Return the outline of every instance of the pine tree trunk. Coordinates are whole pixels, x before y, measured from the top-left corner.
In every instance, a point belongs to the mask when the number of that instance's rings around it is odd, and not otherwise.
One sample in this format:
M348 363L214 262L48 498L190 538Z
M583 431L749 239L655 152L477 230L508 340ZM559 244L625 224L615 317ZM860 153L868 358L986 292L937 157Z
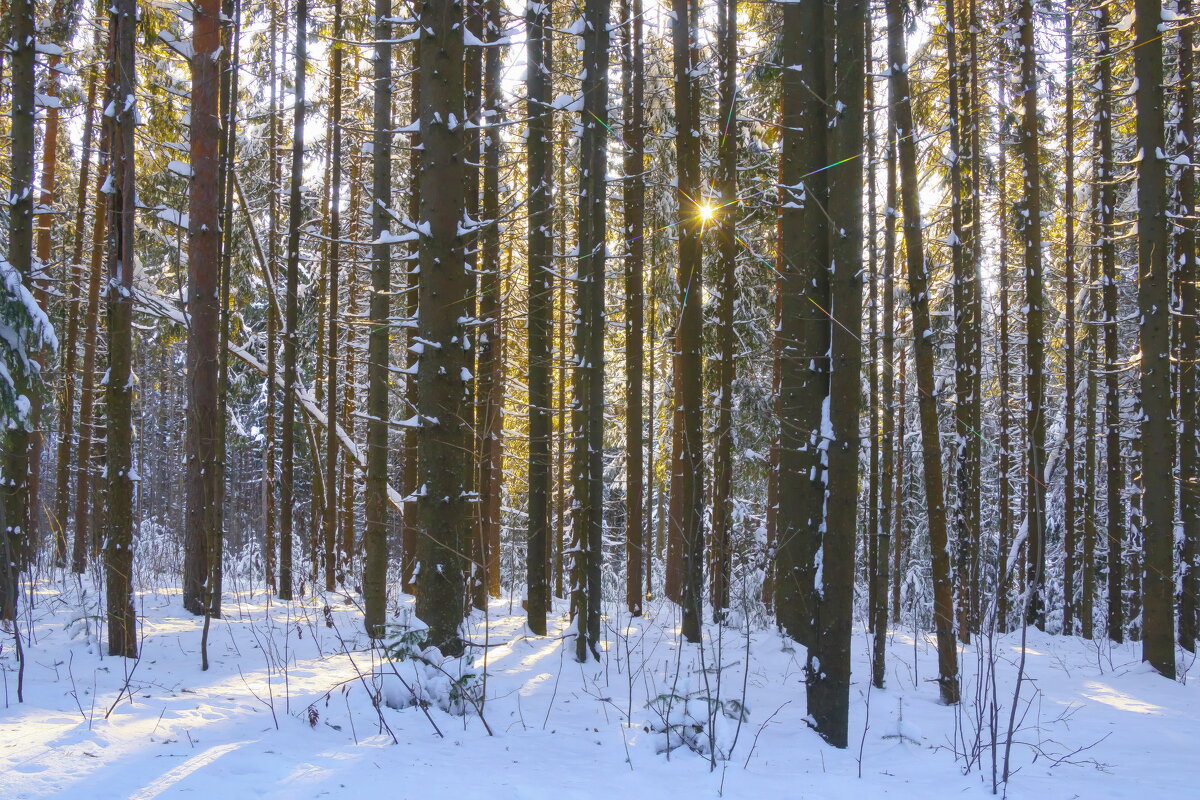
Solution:
M415 572L417 560L418 527L416 506L406 504L402 516L402 539L401 580L403 591L411 593L415 592ZM421 135L419 130L412 135L409 162L409 178L408 219L415 220L420 217L421 177ZM402 493L405 498L413 497L418 487L418 472L417 429L410 427L405 430L403 440L404 457L402 479ZM421 112L421 76L420 72L422 39L416 38L411 55L410 98L410 119L419 120ZM416 377L419 359L412 347L414 335L410 329L407 337L408 353L406 366L405 401L406 408L417 408L419 387ZM405 302L405 317L416 322L419 306L419 271L409 267L406 271ZM419 242L406 263L415 263L419 257Z
M938 425L934 378L934 342L930 317L929 278L923 242L914 126L902 21L902 10L899 0L887 0L891 97L897 135L905 241L919 406L927 517L931 554L934 595L934 623L937 637L940 693L944 704L955 704L959 698L957 655L953 629L953 607L942 468L942 453Z
M88 73L81 156L73 233L73 249L67 269L67 325L62 348L62 397L59 409L59 439L57 444L55 509L56 527L55 550L55 565L66 567L68 556L67 528L70 514L70 483L73 435L75 431L77 348L79 332L79 317L80 291L84 281L82 270L83 247L86 231L86 210L88 206L90 172L95 131L95 110L99 68L94 66Z
M974 323L969 295L971 286L965 249L964 206L964 151L960 118L964 110L959 68L961 64L958 37L958 14L955 0L944 0L944 11L948 78L949 190L950 229L949 244L952 278L955 394L954 417L955 428L954 479L955 493L950 511L955 552L957 632L960 642L970 642L971 623L970 540L979 533L971 527L969 510L971 491L971 467L968 456L968 446L974 432L970 429L968 408L972 401L971 386L970 342Z
M371 206L372 240L371 291L369 305L369 319L367 379L367 452L365 503L366 526L364 533L364 623L369 636L378 639L385 635L388 555L388 500L387 496L390 340L391 252L385 236L390 232L392 125L392 91L391 0L374 0L375 38L372 149L372 190L375 198Z
M485 38L490 44L485 48L483 86L482 180L481 230L479 237L480 265L479 307L477 329L478 377L475 383L477 393L479 444L479 502L480 534L485 556L482 579L488 596L499 597L501 592L500 537L501 470L503 421L502 334L502 273L500 261L500 182L502 103L500 79L502 47L500 40L500 0L486 0Z
M279 155L280 121L278 101L278 78L276 70L278 48L277 43L280 33L279 18L276 5L271 3L269 35L270 68L269 75L270 114L268 124L268 147L270 151L268 203L268 244L265 280L269 282L272 299L267 305L266 336L265 438L264 449L264 555L265 579L268 591L275 593L277 586L277 510L276 489L277 477L276 454L277 430L276 385L279 317L275 297L278 291L279 264L278 251L280 202L282 191L282 167ZM286 30L286 13L282 27Z
M93 422L95 406L95 375L104 246L108 222L109 194L102 190L108 178L110 130L108 125L102 125L101 136L98 150L99 160L96 182L97 196L93 226L89 269L87 305L85 313L80 405L74 523L75 527L72 549L72 572L82 574L86 567L88 549L91 538L90 531L92 497L91 468L93 453ZM105 99L107 104L111 80L111 74L106 79Z
M829 236L826 213L827 116L826 44L823 36L812 34L825 28L825 10L823 0L805 0L783 6L784 63L781 122L783 129L780 174L780 213L779 426L779 475L775 578L775 609L781 629L807 647L814 643L817 608L816 565L824 519L827 432L822 425L823 406L828 395L830 342L829 305Z
M1073 13L1068 9L1065 22L1065 52L1066 58L1064 139L1064 270L1065 286L1064 309L1065 334L1064 351L1064 457L1065 463L1064 496L1063 634L1074 634L1075 606L1075 574L1077 558L1076 435L1076 361L1075 300L1076 288L1074 194L1075 190L1074 162L1075 156L1074 133L1074 94Z
M1178 415L1180 423L1179 442L1180 518L1183 531L1183 549L1181 561L1181 576L1179 644L1194 653L1200 631L1200 430L1197 425L1199 397L1196 365L1200 360L1200 332L1197 297L1200 286L1194 226L1184 225L1177 230L1176 249L1179 274L1179 378ZM1179 174L1179 197L1182 214L1194 219L1196 212L1194 163L1196 158L1194 118L1196 107L1195 99L1193 47L1194 35L1192 24L1180 26L1179 53L1180 104L1183 113L1180 124L1181 148L1188 161ZM1192 11L1191 0L1180 0L1178 13L1186 19Z
M1026 321L1026 368L1025 417L1028 449L1026 455L1026 578L1029 594L1026 622L1045 629L1046 515L1046 446L1047 412L1045 402L1045 329L1044 315L1046 308L1041 247L1042 229L1040 136L1033 0L1020 0L1017 11L1021 57L1021 101L1023 110L1021 127L1022 181L1022 197L1017 206L1023 243Z
M132 330L136 198L134 161L136 104L116 102L114 115L105 117L111 145L111 184L109 237L107 257L108 288L107 301L109 345L106 402L107 507L105 520L104 555L109 654L131 658L137 657L137 633L132 591L133 486L137 478L132 461L132 402L134 390L131 366L133 353ZM135 0L115 0L110 8L110 28L115 56L110 98L134 98L136 90L135 31L137 10Z
M579 420L575 456L577 481L573 520L576 555L576 660L585 662L589 652L599 660L603 512L604 422L604 300L606 240L606 183L608 99L607 67L608 63L610 0L584 0L582 107L580 122L582 126L578 246L578 321L576 341L575 394Z
M335 0L331 62L332 104L330 124L331 128L331 187L328 294L326 363L327 397L326 413L327 419L325 450L325 500L322 528L322 540L324 547L324 582L326 591L333 591L337 582L338 564L344 561L345 555L339 552L338 442L336 421L339 402L339 386L338 341L339 335L341 252L342 156L343 140L342 119L343 89L342 0Z
M463 4L458 0L439 5L427 4L421 8L419 23L422 39L420 69L421 100L420 129L422 139L419 256L420 275L416 345L421 349L418 365L417 445L421 488L416 499L419 534L417 544L416 613L429 627L429 642L448 655L460 655L463 645L458 631L464 608L464 556L473 530L470 497L472 459L471 404L468 337L473 281L468 273L461 226L466 208L464 201L464 63Z
M1108 637L1116 643L1124 639L1123 566L1123 500L1125 475L1121 457L1120 360L1118 341L1119 334L1115 234L1116 187L1115 183L1112 129L1112 98L1113 94L1108 6L1101 6L1096 15L1098 88L1097 103L1094 117L1098 142L1097 164L1094 169L1100 193L1100 247L1102 269L1104 349L1106 450L1107 619Z
M828 487L823 524L820 599L815 625L816 647L811 649L807 679L807 706L819 734L835 747L844 748L848 745L855 562L859 476L860 412L862 395L863 191L863 158L853 158L829 170L830 306L830 387L822 429L828 427L827 457ZM829 136L829 164L864 151L865 28L868 0L839 0L835 13L836 45L835 53L836 75L828 75L834 107L839 110Z
M1097 372L1098 350L1097 320L1101 294L1097 291L1100 275L1100 255L1097 243L1103 238L1099 225L1098 186L1092 188L1089 228L1090 232L1086 310L1088 321L1084 334L1083 359L1086 369L1084 412L1084 444L1082 516L1081 593L1079 609L1082 636L1087 639L1093 639L1096 590L1096 570L1097 516L1098 510L1096 484L1097 480L1097 418L1098 383Z
M14 0L11 10L11 141L10 145L11 189L8 199L9 234L7 259L9 266L24 285L33 281L34 186L33 173L35 150L35 99L34 88L35 46L34 5L32 0ZM18 574L25 566L32 522L30 503L30 476L31 420L25 419L8 428L3 470L4 542L0 555L6 560L0 573L0 619L14 619L16 612ZM14 395L32 397L38 389L22 374L13 377Z
M303 219L304 129L306 104L305 81L307 65L307 48L308 0L296 0L295 78L294 86L295 100L288 227L283 346L283 390L281 422L280 521L280 561L278 597L283 600L291 600L293 596L293 544L295 501L295 392L298 381L297 370L297 336L299 265L300 259L300 229Z
M189 189L188 272L188 311L190 319L187 352L187 500L183 600L185 609L199 616L212 606L211 583L213 570L212 532L221 530L219 445L221 421L218 404L221 227L219 219L220 199L218 176L220 122L219 111L220 70L217 56L222 50L220 31L220 3L216 0L204 0L196 5L193 17L193 35L191 127L191 179Z
M527 116L528 300L527 322L529 407L529 467L528 520L526 571L528 625L536 635L546 635L546 618L551 608L547 575L547 561L550 529L551 449L552 423L551 419L552 277L554 272L552 217L553 146L554 126L551 102L553 98L553 74L550 67L552 52L552 3L530 3L527 12Z
M701 199L699 124L700 95L693 71L697 62L694 20L696 9L695 0L673 0L672 29L678 187L678 223L679 263L677 275L680 311L675 340L677 446L672 457L672 494L678 513L672 519L679 526L677 538L681 546L682 634L690 642L699 642L703 615L701 602L704 546L704 466L702 373L703 281L701 230Z
M903 427L903 421L897 426L896 386L900 367L896 364L895 343L895 286L896 246L895 224L898 204L895 130L889 118L887 125L886 185L884 220L884 249L882 262L883 298L882 335L879 366L883 390L877 401L882 407L880 469L880 500L876 576L878 594L875 610L875 644L872 651L872 678L876 688L884 688L885 647L889 610L889 585L892 593L891 618L895 619L899 609L900 575L889 572L889 560L891 556L891 533L898 493L893 491L896 458L895 429Z
M735 370L735 346L734 311L737 294L736 262L739 248L736 226L739 210L737 203L737 156L738 152L737 99L737 0L719 0L718 5L718 35L720 95L718 107L718 160L719 176L718 235L717 338L717 397L712 508L711 603L716 618L729 606L732 528L733 420L733 386ZM641 102L635 99L635 108Z
M1011 349L1009 303L1009 228L1008 157L1010 130L1007 113L1008 108L1007 85L1003 77L998 83L997 107L1002 115L999 133L997 165L998 248L997 289L999 311L996 322L999 354L997 367L999 447L997 489L998 540L996 573L996 624L999 631L1007 632L1009 621L1009 588L1011 577L1008 563L1010 546L1013 539L1012 524L1012 488L1010 479L1012 468L1011 441L1011 394L1010 383Z
M1140 157L1137 168L1138 232L1138 257L1141 363L1140 434L1144 555L1142 592L1143 618L1143 658L1166 678L1175 679L1174 573L1174 479L1169 465L1174 465L1174 435L1172 420L1170 329L1171 325L1171 284L1168 257L1169 246L1165 165L1167 160L1163 103L1163 36L1159 33L1163 8L1161 0L1136 0L1133 55L1135 77L1136 133Z

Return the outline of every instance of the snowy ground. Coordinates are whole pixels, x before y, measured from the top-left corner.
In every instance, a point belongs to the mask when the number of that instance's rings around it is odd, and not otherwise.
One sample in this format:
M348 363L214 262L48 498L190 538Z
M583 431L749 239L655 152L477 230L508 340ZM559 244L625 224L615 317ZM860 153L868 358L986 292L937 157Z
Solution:
M868 691L868 639L857 633L850 749L832 750L806 727L801 649L791 649L772 631L710 627L702 664L698 648L679 649L672 606L656 606L643 620L606 619L608 645L599 663L577 664L560 615L546 638L528 636L520 608L502 600L471 619L469 639L486 646L484 724L469 701L464 715L372 704L373 693L397 706L409 689L435 695L445 676L412 661L393 664L366 647L357 609L336 597L278 603L255 591L226 595L226 619L212 622L209 672L200 671L200 622L183 612L177 591L147 591L136 598L143 620L141 658L135 662L102 656L92 597L75 586L42 583L24 626L32 626L22 705L16 702L16 667L10 634L0 637L4 703L0 710L0 798L298 797L483 798L703 797L870 798L982 797L990 792L991 749L974 747L980 670L989 662L972 646L963 651L965 703L957 710L936 703L935 654L930 642L898 629L890 637L886 691ZM1200 666L1184 661L1192 680L1172 684L1140 666L1136 646L1113 647L1034 633L1028 637L1026 683L1018 710L1010 798L1200 798ZM663 753L665 701L649 702L663 694L694 698L685 708L706 732L695 737L701 750L712 740L731 757L715 764L686 747ZM1021 641L1017 633L994 641L1001 730L1006 726ZM716 713L713 740L702 697L717 698L729 714ZM670 717L678 719L684 707L676 700Z

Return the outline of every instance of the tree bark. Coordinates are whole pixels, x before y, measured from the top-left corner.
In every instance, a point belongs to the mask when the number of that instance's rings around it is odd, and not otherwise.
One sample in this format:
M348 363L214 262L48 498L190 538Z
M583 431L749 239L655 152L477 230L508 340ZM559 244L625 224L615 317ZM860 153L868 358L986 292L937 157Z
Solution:
M834 108L838 110L829 137L829 169L830 307L830 385L823 428L828 427L827 455L828 487L824 511L819 610L815 622L816 646L811 649L807 672L807 706L819 734L835 747L844 748L848 745L857 509L859 482L860 409L862 396L863 232L863 158L845 158L864 151L865 28L868 0L838 0L835 15L835 74L828 75Z
M943 703L953 704L959 701L957 654L953 630L953 603L948 549L944 486L934 378L934 342L929 306L929 276L923 241L914 127L900 0L887 0L888 46L892 103L898 140L898 153L903 211L903 223L913 328L914 354L918 392L926 504L934 589L934 619L938 649L940 695Z
M606 239L606 182L608 103L608 64L610 0L584 0L582 107L580 122L582 126L578 247L578 319L576 340L575 401L578 422L575 455L577 481L573 520L576 567L575 613L576 617L576 660L586 662L589 653L599 660L603 512L604 422L604 302Z
M552 2L531 2L527 9L527 117L528 298L527 323L529 406L529 478L526 574L527 578L527 613L530 630L537 635L546 635L546 618L551 608L547 572L547 562L550 527L551 459L551 366L553 301L551 283L554 271L552 218L553 154L554 123L551 102L553 98L552 47Z
M372 151L372 253L367 376L367 454L365 500L366 527L364 533L364 623L369 636L378 640L385 635L388 555L387 531L388 525L387 496L390 340L391 252L386 234L390 233L392 124L392 93L391 0L374 0L374 32L375 40Z
M281 418L280 529L280 567L278 597L283 600L291 600L293 596L293 543L295 500L294 491L295 461L295 390L297 383L297 346L298 286L300 263L300 229L303 217L304 129L306 104L305 83L307 64L307 34L308 0L297 0L296 11L295 68L294 95L295 99L288 228L283 345L283 398Z
M471 404L468 339L472 280L467 271L462 225L464 212L464 65L463 2L451 0L442 4L425 4L420 10L421 60L421 193L418 225L420 277L416 344L421 348L418 366L417 444L421 485L416 499L419 534L417 543L416 612L429 627L429 642L447 655L460 655L463 646L458 629L463 617L465 552L473 529L470 496L472 457Z
M1042 232L1041 171L1037 69L1033 0L1019 0L1016 23L1019 29L1022 115L1021 138L1023 193L1017 208L1023 242L1026 316L1026 387L1025 398L1027 443L1026 464L1026 579L1030 598L1027 607L1027 622L1045 628L1046 494L1046 466L1045 349L1044 316L1046 304L1041 247Z
M137 478L132 461L132 404L134 389L131 366L133 352L132 331L135 215L136 211L135 167L136 81L135 38L137 11L135 0L114 0L108 12L115 59L109 96L115 99L114 114L105 118L111 145L111 191L107 268L108 278L107 309L109 344L106 404L107 512L105 518L104 556L109 654L131 658L137 657L137 633L132 591L133 549L133 486Z
M1140 157L1137 167L1138 233L1138 257L1141 363L1140 434L1144 555L1142 591L1143 619L1143 658L1166 678L1175 679L1174 559L1174 479L1169 465L1174 465L1174 434L1171 416L1171 279L1168 261L1169 238L1167 225L1166 154L1163 102L1163 36L1159 33L1163 9L1161 0L1136 0L1133 55L1135 76L1136 134Z
M219 457L222 420L219 407L220 248L221 244L219 177L219 140L221 128L219 113L220 69L218 54L222 51L220 0L201 0L193 12L193 42L191 108L191 176L189 191L187 307L190 319L187 350L187 500L183 600L185 610L200 616L213 607L212 575L220 566L214 563L213 539L223 527L223 509L220 502L222 472Z
M1179 277L1179 396L1179 422L1180 517L1183 530L1183 549L1181 561L1181 589L1179 605L1179 644L1195 653L1197 636L1200 631L1200 431L1198 427L1198 388L1196 363L1200 362L1200 306L1197 302L1200 274L1197 264L1194 226L1183 225L1178 228L1176 248ZM1192 24L1183 24L1179 30L1179 63L1181 120L1180 129L1182 155L1188 156L1187 165L1180 170L1178 190L1181 214L1193 219L1196 213L1195 192L1195 97L1193 48L1194 34ZM1180 0L1179 14L1189 19L1192 9L1191 0Z
M814 645L817 606L816 565L824 522L828 436L822 424L824 405L828 397L830 341L829 232L826 220L827 184L827 106L826 43L823 35L813 35L826 27L824 0L804 0L783 6L784 63L781 119L783 138L780 168L780 265L778 503L776 540L775 605L779 625L788 635L807 646Z
M717 404L714 436L712 518L712 544L710 562L711 603L715 617L719 618L730 603L730 587L732 528L733 422L733 386L735 371L735 348L734 311L738 288L736 272L738 249L736 223L740 212L737 203L737 166L738 144L737 106L737 0L719 0L718 5L718 56L720 84L718 110L718 190L720 202L716 210L718 233L718 285L714 288L717 295Z

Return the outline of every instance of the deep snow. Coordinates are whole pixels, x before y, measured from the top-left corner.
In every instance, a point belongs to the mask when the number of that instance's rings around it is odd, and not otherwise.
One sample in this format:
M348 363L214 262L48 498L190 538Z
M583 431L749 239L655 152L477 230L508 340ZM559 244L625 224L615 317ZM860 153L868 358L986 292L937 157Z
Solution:
M4 703L0 708L0 798L280 797L509 798L677 797L894 798L982 797L990 793L991 754L985 733L980 759L965 768L962 740L973 741L982 656L973 645L961 650L965 703L957 710L937 704L935 651L929 639L899 628L890 634L886 690L868 690L869 638L856 631L850 749L833 750L805 725L803 651L758 625L747 642L744 625L708 626L702 672L699 648L679 648L675 607L653 602L646 618L606 617L603 661L578 665L561 604L547 638L528 636L519 604L499 599L469 620L468 639L480 646L474 670L486 674L485 727L469 701L464 715L372 704L373 693L398 706L410 688L435 699L446 676L413 661L385 665L361 632L359 610L338 595L289 602L270 601L261 591L225 594L226 619L212 621L209 672L200 671L200 621L183 612L177 590L144 591L135 598L143 626L140 661L104 657L93 591L69 581L40 583L22 626L29 631L24 705L16 702L16 664L10 632L0 637ZM1187 655L1179 684L1160 678L1139 663L1140 645L1116 646L1030 632L1009 795L1015 798L1200 798L1200 671ZM663 715L680 722L702 750L709 745L706 697L719 699L728 715L715 711L715 744L732 756L715 764L684 746L664 754ZM1020 646L1019 632L994 640L1001 732L1007 723ZM397 618L410 613L412 597L400 597ZM660 696L692 697L686 705ZM457 676L458 661L444 667Z

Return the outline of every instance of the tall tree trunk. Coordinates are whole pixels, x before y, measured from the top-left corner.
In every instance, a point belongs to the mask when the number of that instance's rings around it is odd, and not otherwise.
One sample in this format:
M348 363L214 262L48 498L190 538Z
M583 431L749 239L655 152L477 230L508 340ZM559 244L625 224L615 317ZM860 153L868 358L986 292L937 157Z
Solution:
M981 102L978 37L981 29L977 0L967 0L966 29L968 63L962 65L965 98L962 105L967 134L962 142L969 151L965 158L969 172L968 200L963 207L963 227L967 234L966 251L968 285L967 300L971 312L967 355L969 363L967 395L970 399L967 405L968 438L965 451L968 476L966 493L968 530L973 531L968 543L970 567L971 603L969 621L972 631L979 631L982 606L982 530L982 468L983 330L984 326L982 262L983 258L982 214L982 178L984 155L981 151Z
M1093 186L1089 214L1090 245L1089 249L1086 311L1088 322L1084 332L1083 361L1086 366L1084 413L1084 445L1082 515L1081 594L1079 609L1082 637L1092 639L1094 635L1094 615L1096 592L1097 492L1097 430L1096 426L1098 389L1097 367L1098 351L1098 335L1096 322L1099 308L1100 255L1098 245L1102 237L1099 222L1098 186Z
M459 630L464 608L464 554L472 533L470 496L472 458L471 403L468 341L469 301L473 282L467 271L462 225L464 212L464 63L463 2L451 0L445 4L425 4L420 11L421 53L421 176L419 261L420 271L416 346L420 347L417 440L421 486L416 502L420 536L417 543L416 612L429 627L430 643L449 656L463 652Z
M1026 383L1025 402L1028 449L1026 455L1026 578L1029 594L1027 621L1043 629L1045 625L1046 477L1045 337L1044 330L1045 297L1041 243L1042 234L1041 205L1041 164L1036 52L1033 0L1020 0L1017 11L1021 57L1021 96L1022 108L1021 142L1023 189L1018 208L1024 252L1026 327Z
M59 94L61 56L55 54L48 56L46 70L46 95L49 101L46 108L43 130L41 171L39 179L42 188L37 204L46 211L53 209L57 190L57 158L60 115L58 102ZM41 463L45 440L41 419L42 403L36 394L31 408L34 434L30 444L29 486L31 559L40 545L40 529L43 505L40 499ZM34 284L35 300L45 309L49 307L46 289L47 270L52 260L53 227L58 215L44 212L37 221L35 256L39 278ZM45 29L53 44L61 44L65 38L61 28L74 13L60 0L53 10L55 17ZM55 545L55 563L61 562L60 555L65 549L62 528L65 520L50 519ZM59 439L69 439L66 428L59 428ZM45 379L45 355L41 354L38 361L43 364L43 382ZM68 283L72 283L68 270L64 270Z
M960 118L964 109L959 67L967 62L959 56L958 28L959 16L955 0L944 0L944 20L947 52L949 161L950 255L952 276L955 396L954 416L955 430L954 478L955 490L950 512L955 550L957 632L960 642L970 642L971 623L970 540L979 534L971 525L969 510L972 490L968 446L974 432L970 427L968 406L972 403L971 388L970 340L974 325L969 295L971 286L965 249L966 235L964 224L964 149Z
M737 233L737 155L738 151L737 100L737 0L719 0L718 5L718 54L720 87L718 109L718 189L720 202L716 212L718 219L718 266L717 307L717 399L712 507L711 600L714 616L719 617L729 605L733 511L732 505L733 441L733 387L735 368L734 308L737 295L736 271L738 250Z
M391 0L374 0L374 35L375 39L372 150L372 253L367 376L367 430L364 551L364 622L368 635L377 639L385 636L388 556L387 530L388 526L388 449L391 265L390 240L392 124L392 93Z
M405 592L415 592L415 572L417 561L418 528L416 507L406 505L401 517L402 533L401 584ZM420 130L412 135L409 162L409 179L408 218L415 221L420 215L422 146ZM410 427L405 430L403 447L404 451L402 482L402 492L405 498L413 497L418 487L418 471L417 428ZM419 121L421 113L421 80L422 38L416 38L411 54L410 97L411 118ZM410 331L407 337L408 355L406 366L405 399L406 408L416 410L419 390L417 376L419 357L412 345L414 334ZM405 301L405 317L416 322L419 303L419 269L410 268L406 272ZM409 258L409 263L415 263L419 258L419 241Z
M106 399L107 510L104 543L104 555L109 654L131 658L137 657L137 633L132 591L133 549L133 487L137 477L132 460L132 402L134 390L131 366L133 351L132 332L135 216L136 212L135 168L134 162L136 102L117 102L112 116L106 116L111 146L111 187L109 237L107 260L108 285L107 300L109 347ZM137 10L135 0L115 0L110 8L110 31L114 46L114 65L110 98L136 98L135 38Z
M1011 352L1009 301L1009 252L1008 153L1010 145L1010 126L1008 122L1008 103L1006 78L1002 77L997 86L997 107L1001 114L997 152L997 201L998 245L997 290L999 311L996 322L999 353L997 359L999 451L997 469L997 522L996 624L1000 631L1007 631L1009 617L1009 586L1011 579L1008 566L1009 547L1012 541L1012 490L1010 477L1012 469L1010 376Z
M477 393L479 444L479 505L480 533L484 554L482 582L489 596L499 597L501 592L500 545L501 468L503 423L502 316L502 273L500 261L500 172L502 129L500 0L485 0L485 39L489 43L484 52L482 162L481 230L479 235L480 269L479 311L477 325L478 378L475 384Z
M1175 679L1174 573L1174 481L1170 465L1174 465L1174 433L1172 423L1170 328L1171 324L1171 279L1168 261L1169 240L1167 222L1166 160L1163 98L1162 0L1136 0L1134 59L1137 144L1141 155L1137 168L1138 232L1138 257L1141 363L1140 429L1144 552L1142 593L1143 605L1143 658L1166 678Z
M272 301L267 304L265 414L264 475L264 556L265 578L268 591L275 593L277 585L277 516L276 487L277 477L276 454L277 430L276 385L279 317L275 297L278 291L279 264L278 251L280 204L282 192L282 167L279 150L281 120L279 115L277 61L282 48L277 45L280 34L280 19L276 4L271 4L269 27L269 82L270 110L268 126L268 147L270 151L268 205L268 244L266 270ZM281 27L286 31L286 13Z
M95 375L104 246L108 222L109 193L103 191L108 177L111 126L102 125L100 144L98 150L97 199L93 225L89 271L87 305L85 313L80 405L74 523L75 527L72 549L72 573L81 574L85 571L89 544L92 498L91 465L93 453L93 423L95 403ZM106 100L110 88L111 76L106 76Z
M848 742L857 512L859 480L860 411L862 395L863 193L863 158L851 158L829 170L830 306L830 386L821 430L828 428L827 456L828 490L824 508L820 598L815 626L816 646L811 648L807 674L807 706L819 733L834 747L845 748ZM829 140L829 164L864 151L865 47L864 39L868 0L838 0L835 17L836 41L835 55L836 73L828 75L834 107L838 110Z
M527 323L529 406L529 477L526 575L527 579L527 611L530 630L537 635L546 635L546 618L551 608L547 571L550 524L551 460L551 385L553 240L552 221L553 142L554 128L551 102L553 98L552 47L552 3L533 1L527 7L527 117L528 299Z
M876 601L875 642L872 652L872 675L875 688L884 688L885 647L889 610L889 584L892 588L892 618L898 612L900 574L889 574L889 559L891 555L891 532L895 506L899 497L893 490L895 466L895 430L904 426L896 424L897 407L895 394L898 368L895 351L895 286L896 246L895 224L898 204L895 130L889 117L887 123L886 186L884 220L884 249L882 263L883 316L879 367L882 373L882 392L877 401L882 407L882 417L879 435L881 441L880 466L880 500L876 576L878 597Z
M325 501L322 534L324 549L324 581L326 591L333 591L337 582L338 564L344 561L346 555L339 552L338 521L338 466L337 411L340 400L339 391L338 339L339 335L341 251L342 160L343 42L342 0L335 0L331 62L332 101L331 120L331 190L329 254L327 342L326 350L327 416L325 464ZM347 370L347 380L353 379Z
M191 179L189 188L188 281L187 309L190 317L187 352L187 506L183 597L184 607L193 614L202 615L212 606L212 574L215 569L212 540L223 524L223 510L220 503L219 443L222 423L218 395L220 298L219 283L221 242L219 176L219 138L221 130L219 111L221 28L219 0L201 0L193 12L192 102L191 109Z
M18 280L25 284L33 280L33 246L34 212L33 166L35 157L34 106L35 29L33 0L14 0L11 10L11 120L10 167L11 190L8 199L9 232L8 247L8 266L15 271ZM31 432L32 419L21 419L7 429L7 445L3 466L4 542L0 554L4 561L0 574L0 619L15 618L18 591L17 574L25 566L32 520L29 495ZM38 388L23 373L13 376L14 395L32 399Z
M1094 117L1098 142L1097 163L1094 169L1100 193L1100 248L1102 270L1103 301L1106 449L1107 620L1108 636L1112 641L1121 642L1124 636L1123 569L1123 515L1124 473L1121 454L1121 430L1118 298L1115 245L1115 212L1117 199L1114 172L1112 125L1112 79L1109 11L1106 5L1100 7L1096 15L1098 91Z
M1183 530L1183 549L1181 561L1181 590L1179 608L1179 644L1195 653L1197 636L1200 631L1200 431L1198 427L1198 399L1197 364L1200 360L1200 331L1197 296L1200 285L1200 270L1197 266L1195 231L1191 224L1178 227L1176 249L1179 277L1179 392L1178 396L1180 429L1179 442L1180 517ZM1179 197L1181 214L1193 219L1196 213L1194 161L1196 157L1194 116L1196 112L1193 51L1194 32L1191 23L1180 26L1179 49L1180 104L1183 111L1180 126L1181 154L1187 157L1187 164L1179 173ZM1179 14L1188 19L1192 9L1191 0L1180 0Z
M86 210L88 205L90 172L95 133L95 109L99 67L94 65L88 72L81 155L74 225L72 254L67 266L67 326L63 344L61 376L63 389L59 414L59 439L57 444L55 510L56 526L55 549L55 564L66 567L68 556L67 527L70 514L70 472L76 403L75 399L80 293L84 280L82 269L83 248L86 232Z
M697 12L695 0L673 0L672 26L678 186L678 223L679 262L677 281L680 300L680 315L675 338L677 443L672 462L672 492L679 514L671 519L678 524L682 573L682 633L689 642L699 642L703 615L701 602L704 546L704 467L702 378L703 276L701 232L703 203L700 173L699 111L701 97L694 72L698 60L694 17Z
M624 134L623 189L622 202L626 248L625 267L626 477L626 606L632 616L642 614L645 554L643 392L644 364L644 289L645 173L644 69L642 0L622 2L622 87Z
M606 240L606 180L608 105L608 60L610 0L584 0L582 107L580 122L582 126L578 246L578 321L576 341L575 394L581 431L575 446L576 472L578 476L574 520L576 571L576 660L586 662L589 652L599 660L603 512L604 422L604 300Z
M280 528L280 568L278 597L283 600L291 600L293 596L293 543L295 500L295 392L297 384L297 346L298 284L300 264L300 229L303 217L304 131L306 98L305 81L307 66L307 32L308 0L297 0L296 11L295 68L294 95L295 99L288 228L283 347L283 391L281 419Z
M1073 12L1068 8L1065 23L1065 52L1066 58L1064 139L1064 253L1065 301L1064 314L1065 331L1064 354L1064 458L1065 462L1064 501L1063 634L1074 634L1077 550L1076 421L1076 361L1075 298L1076 288L1074 194L1075 190L1074 162L1075 156L1074 131L1074 93Z
M957 655L953 629L953 609L940 438L938 428L934 375L934 342L929 307L929 277L923 241L914 125L900 0L887 0L888 44L892 106L897 134L905 245L911 303L914 355L918 391L926 504L934 590L934 623L937 637L940 693L944 704L957 704L959 697Z
M814 32L825 30L824 0L804 0L783 6L784 62L781 123L783 128L780 174L780 234L779 405L779 479L776 541L775 606L780 628L807 647L814 643L817 608L816 564L824 521L828 432L822 426L823 406L828 395L830 342L829 231L826 220L828 148L826 144L827 110L826 41Z

